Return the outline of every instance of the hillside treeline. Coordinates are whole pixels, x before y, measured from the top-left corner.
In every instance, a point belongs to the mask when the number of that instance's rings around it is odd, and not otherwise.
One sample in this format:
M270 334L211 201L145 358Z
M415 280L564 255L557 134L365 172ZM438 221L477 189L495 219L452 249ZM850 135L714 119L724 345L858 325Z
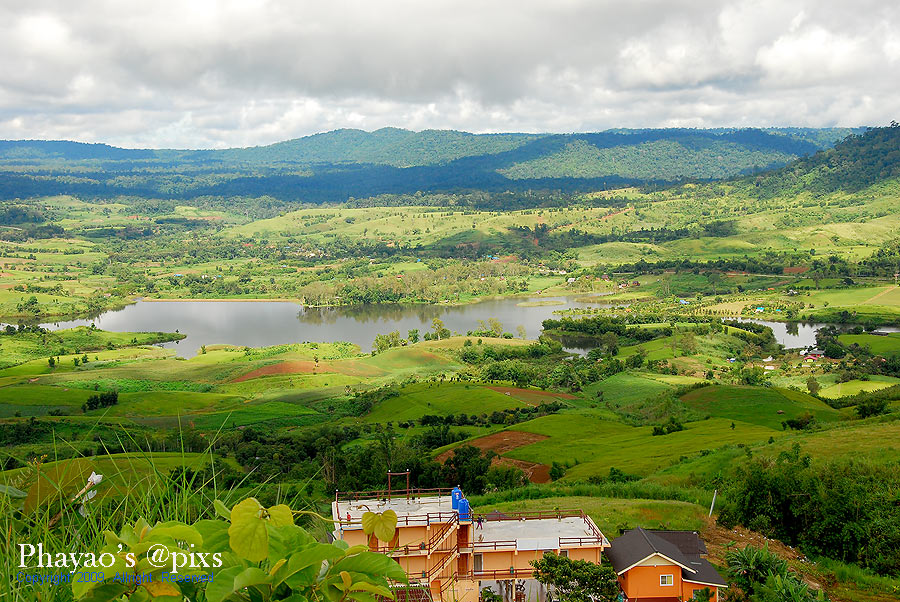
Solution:
M814 464L809 456L801 455L796 444L791 451L781 453L776 460L762 458L749 461L738 470L727 489L727 505L720 514L719 522L728 527L737 523L790 544L801 546L807 553L835 558L845 562L856 562L881 574L900 575L900 513L897 508L900 485L900 466L893 464L884 465L862 460L845 460Z
M832 148L795 161L783 168L751 180L753 193L760 198L769 198L788 193L809 192L817 196L841 190L850 192L857 191L887 179L900 177L900 124L892 122L890 126L870 129L864 133L849 136Z

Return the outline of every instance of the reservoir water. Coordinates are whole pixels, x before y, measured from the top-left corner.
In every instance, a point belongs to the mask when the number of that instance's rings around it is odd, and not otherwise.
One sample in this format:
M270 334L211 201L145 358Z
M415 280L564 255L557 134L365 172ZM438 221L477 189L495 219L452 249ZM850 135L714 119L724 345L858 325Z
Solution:
M540 335L542 321L553 316L553 311L578 307L604 307L609 305L576 301L574 297L519 298L489 299L475 304L453 306L431 305L395 305L387 304L317 308L302 307L292 302L262 301L178 301L156 302L141 301L116 311L107 311L92 319L82 319L41 324L52 330L94 324L99 328L111 331L148 331L179 332L187 336L183 340L161 345L176 350L180 357L193 357L203 345L224 344L253 347L310 341L321 342L348 341L359 345L363 351L370 351L376 334L386 334L397 329L404 339L409 329L418 329L421 336L431 330L433 318L440 318L448 329L464 334L468 331L479 329L479 320L499 319L505 331L517 335L518 326L523 326L529 339ZM536 302L554 302L554 305L527 305Z
M440 318L448 329L462 334L479 328L479 320L486 322L491 318L499 319L506 331L517 335L518 326L523 326L529 339L540 335L542 320L554 317L554 311L578 307L611 307L601 303L587 303L574 297L496 298L461 306L429 305L375 305L317 308L302 307L294 303L274 301L183 301L157 302L141 301L116 311L105 312L94 318L41 324L52 330L94 324L99 328L112 331L150 331L179 332L186 335L186 339L162 345L174 349L180 357L193 357L203 345L222 344L256 347L310 341L322 342L347 341L357 344L365 351L370 351L375 335L398 330L404 339L409 329L418 329L421 336L431 329L433 318ZM789 323L749 320L772 327L776 340L788 348L815 346L815 332L826 324L816 323ZM596 344L590 337L566 337L562 341L567 350L584 353ZM553 305L532 305L538 302L553 302Z

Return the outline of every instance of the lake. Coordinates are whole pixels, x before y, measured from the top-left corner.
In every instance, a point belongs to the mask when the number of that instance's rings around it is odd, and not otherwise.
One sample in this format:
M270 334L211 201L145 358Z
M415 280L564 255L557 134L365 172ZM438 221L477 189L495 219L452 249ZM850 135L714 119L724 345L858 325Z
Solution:
M52 330L94 324L99 328L111 331L150 331L179 332L187 336L183 340L161 345L176 350L180 357L193 357L203 345L222 344L255 347L308 341L323 342L348 341L357 344L365 351L370 351L376 334L385 334L397 329L405 339L409 329L418 329L421 336L431 329L433 318L440 318L448 329L462 333L479 328L479 320L498 319L506 331L517 335L518 326L524 326L528 337L535 338L540 334L542 321L553 316L553 311L578 307L610 307L604 304L578 302L572 297L518 297L487 300L472 304L457 306L427 305L375 305L313 308L303 307L291 302L263 301L181 301L159 302L139 301L120 310L104 312L94 319L83 319L41 324ZM554 301L556 305L524 306L519 304ZM572 347L577 352L585 350Z
M310 341L320 342L349 341L370 352L375 335L398 330L404 339L409 329L418 329L421 335L430 330L433 318L440 318L448 329L461 333L477 329L481 320L498 319L506 331L516 334L518 326L523 326L529 339L540 335L542 321L554 316L553 311L578 307L611 307L607 304L578 302L575 297L508 297L459 306L427 305L375 305L317 308L302 307L294 303L274 301L183 301L159 302L139 301L120 310L104 312L94 319L83 319L41 324L52 330L94 324L99 328L112 331L150 331L179 332L187 336L183 340L161 345L176 350L180 357L193 357L203 345L222 344L255 347ZM817 323L785 323L751 319L746 320L770 326L778 342L790 349L815 346L815 332L827 324ZM583 354L594 346L595 341L588 337L565 337L562 341L567 350ZM522 303L549 302L556 305L527 306Z

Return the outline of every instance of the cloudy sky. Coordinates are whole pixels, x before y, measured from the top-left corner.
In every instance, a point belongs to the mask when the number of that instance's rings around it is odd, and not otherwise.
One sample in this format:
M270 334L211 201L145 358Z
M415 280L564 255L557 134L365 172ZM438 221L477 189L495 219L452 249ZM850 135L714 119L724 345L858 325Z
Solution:
M520 131L596 131L614 127L653 127L885 125L900 115L900 3L890 0L481 0L327 0L0 0L0 138L70 139L135 147L209 148L258 145L342 127L452 128L475 132Z

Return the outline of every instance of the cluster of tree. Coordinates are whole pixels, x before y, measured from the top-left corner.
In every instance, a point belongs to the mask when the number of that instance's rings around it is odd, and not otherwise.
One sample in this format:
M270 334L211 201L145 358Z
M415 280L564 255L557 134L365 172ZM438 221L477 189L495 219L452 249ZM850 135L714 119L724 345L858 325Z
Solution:
M881 574L900 575L900 515L896 511L896 493L900 487L900 467L895 463L877 463L873 461L847 460L812 463L809 456L801 455L799 444L790 451L782 452L775 461L765 458L753 458L737 469L729 480L726 505L720 513L719 522L727 527L740 523L749 528L794 545L799 545L805 552L858 563Z
M549 336L541 335L537 341L526 346L467 344L472 341L465 342L459 353L460 359L468 364L477 365L487 361L497 361L517 359L535 359L562 353L562 344Z
M687 258L677 259L662 259L650 262L643 259L633 263L617 264L598 264L592 269L592 273L597 276L613 273L638 274L661 274L667 271L674 271L678 273L703 273L744 272L754 274L781 274L785 267L808 266L811 258L808 253L768 251L760 255L702 260L695 260ZM712 294L716 294L711 285L709 289Z
M85 412L102 408L106 408L118 404L118 391L105 391L98 394L91 395L82 406L82 411Z
M860 275L885 277L891 277L900 270L900 241L892 241L879 249L869 256L860 260L857 264L857 273Z
M499 411L495 411L490 414L472 415L460 414L443 416L427 414L421 417L418 422L423 426L479 426L483 427L503 424L508 425L520 423L538 417L557 413L566 406L559 402L547 402L532 406L527 406ZM411 426L411 422L398 424L400 426Z
M754 344L765 350L774 351L777 347L777 342L771 327L753 322L741 322L733 320L725 320L721 322L723 325L733 327L728 332L729 335L743 340L748 343Z
M450 424L445 423L443 424L436 424L422 433L416 436L413 442L413 445L431 450L458 442L468 438L468 432L461 430L454 430L450 428ZM397 426L403 427L403 423Z
M458 441L461 433L435 425L424 434L406 439L398 438L390 426L346 426L323 425L290 432L273 432L267 429L250 427L221 433L213 445L213 452L232 457L247 471L247 481L265 481L275 475L290 481L321 479L325 481L327 490L355 491L381 489L387 485L385 473L390 470L410 470L410 485L423 488L459 486L468 494L477 494L489 489L501 489L525 485L525 480L522 470L491 466L494 453L465 445L456 448L443 463L431 460L429 453L436 444L444 445ZM361 436L370 440L359 444Z
M26 420L7 421L0 423L0 445L9 446L39 442L44 440L53 430L53 424L47 421L39 421L33 416Z
M358 416L362 416L370 412L373 407L384 400L399 396L399 386L395 384L391 384L386 386L368 390L355 392L347 407L349 415Z
M658 436L665 435L684 430L684 425L673 416L672 415L667 422L662 425L658 425L654 426L651 434L654 436Z
M689 315L675 315L659 313L638 313L621 316L594 316L577 319L566 317L558 319L548 319L543 321L542 325L545 331L568 333L574 333L597 336L610 332L633 342L631 343L648 341L663 336L671 336L674 328L674 321L696 324L707 324L711 327L721 324L720 320L714 317ZM667 324L670 328L641 328L634 326L640 324Z
M781 422L783 430L787 430L789 428L792 430L812 430L817 426L817 422L815 416L808 412L806 412L794 418L789 418Z
M624 483L641 480L641 476L627 473L615 467L610 467L608 475L591 475L588 479L589 484L600 485L607 483Z
M615 602L621 599L620 589L615 571L609 563L596 564L582 560L575 560L548 551L539 559L531 562L534 572L534 578L548 588L548 602Z

